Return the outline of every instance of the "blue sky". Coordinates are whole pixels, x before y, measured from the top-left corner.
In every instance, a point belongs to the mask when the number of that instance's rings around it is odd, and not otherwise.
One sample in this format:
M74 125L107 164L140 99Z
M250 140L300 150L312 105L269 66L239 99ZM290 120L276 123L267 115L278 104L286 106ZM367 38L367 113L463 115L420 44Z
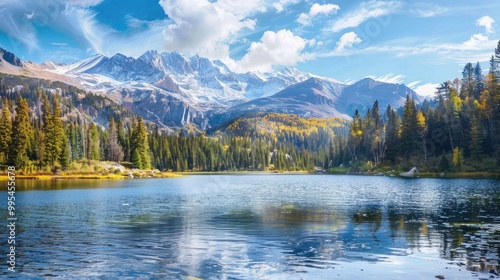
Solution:
M483 0L401 1L359 1L345 0L331 1L285 0L274 1L260 0L141 0L134 1L110 0L0 0L0 46L15 53L23 60L29 60L39 63L49 60L68 63L100 53L109 56L119 53L136 57L148 50L178 51L188 56L196 54L223 61L234 71L242 72L250 70L267 71L280 66L294 66L301 70L347 82L355 81L367 76L390 82L405 83L421 93L432 93L434 85L458 77L465 63L480 61L485 72L488 68L488 58L492 55L500 36L497 24L500 20L500 1Z

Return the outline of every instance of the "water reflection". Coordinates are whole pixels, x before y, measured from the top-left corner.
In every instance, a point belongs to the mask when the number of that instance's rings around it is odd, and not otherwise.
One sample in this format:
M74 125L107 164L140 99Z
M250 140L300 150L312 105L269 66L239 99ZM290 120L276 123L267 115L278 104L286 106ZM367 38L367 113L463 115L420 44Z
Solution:
M22 277L70 277L76 275L83 277L144 278L184 278L192 276L208 279L332 279L366 278L375 275L384 279L432 279L437 275L443 275L448 279L465 278L498 278L498 262L500 254L499 182L490 180L420 180L410 181L379 177L309 176L195 176L179 179L147 180L131 180L115 182L93 182L90 189L67 189L62 185L56 190L18 192L20 223L18 234L20 241L19 260ZM115 188L103 188L109 184Z

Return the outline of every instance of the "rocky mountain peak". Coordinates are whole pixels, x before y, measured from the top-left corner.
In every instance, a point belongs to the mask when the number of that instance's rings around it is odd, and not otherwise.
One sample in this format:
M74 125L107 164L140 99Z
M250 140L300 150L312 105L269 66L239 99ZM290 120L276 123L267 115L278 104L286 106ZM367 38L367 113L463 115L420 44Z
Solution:
M0 48L0 55L4 61L5 61L12 65L20 67L22 66L22 63L20 59L14 54L2 48Z

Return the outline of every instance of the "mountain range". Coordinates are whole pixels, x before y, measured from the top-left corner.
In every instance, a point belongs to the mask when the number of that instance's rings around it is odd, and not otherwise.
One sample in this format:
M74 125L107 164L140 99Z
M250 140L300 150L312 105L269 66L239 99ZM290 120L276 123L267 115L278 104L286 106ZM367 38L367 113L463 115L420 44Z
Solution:
M104 95L125 107L162 127L178 128L193 124L204 130L235 118L261 112L294 114L304 117L317 117L321 118L338 117L349 119L357 108L363 114L377 99L382 110L389 104L395 108L402 106L407 95L412 96L418 104L424 99L403 84L393 84L381 82L366 78L352 84L345 84L331 78L317 76L302 72L294 68L284 68L268 73L253 72L237 73L230 70L223 62L198 56L186 57L177 52L163 53L149 51L137 58L127 57L121 54L117 54L111 57L97 55L71 64L22 62L16 55L0 48L0 72L63 82L96 93Z

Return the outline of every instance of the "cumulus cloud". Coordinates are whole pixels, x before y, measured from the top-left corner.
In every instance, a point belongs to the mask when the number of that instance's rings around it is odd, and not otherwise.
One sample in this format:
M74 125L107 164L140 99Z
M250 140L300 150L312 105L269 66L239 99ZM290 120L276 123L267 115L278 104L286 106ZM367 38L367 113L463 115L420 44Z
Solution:
M279 0L278 2L274 3L273 2L273 7L275 8L277 13L282 13L286 7L287 6L293 4L299 3L302 0ZM247 1L250 2L252 1Z
M163 31L164 41L164 49L170 51L180 51L189 54L197 53L213 59L223 59L229 57L229 46L226 44L243 30L253 30L256 24L255 20L248 18L254 12L264 6L262 1L231 1L227 0L215 2L211 2L207 0L161 0L160 3L166 13L172 21Z
M291 66L308 58L303 52L308 42L299 36L296 36L289 30L284 29L277 32L269 31L265 32L259 42L252 43L247 54L238 62L239 68L247 70L255 70L265 72L271 71L273 66L276 65Z
M478 19L477 18L476 24L477 26L481 26L485 27L487 33L495 33L493 25L495 22L495 20L488 16L484 16Z
M300 24L305 25L303 26L311 25L311 20L315 17L321 14L327 15L336 13L340 8L338 5L332 4L327 4L321 5L323 4L314 3L311 7L309 12L307 13L301 13L299 16L296 21Z
M347 28L352 28L358 26L369 19L387 15L393 13L399 9L403 5L399 2L395 1L371 1L367 2L363 2L351 11L345 14L337 20L333 22L330 30L334 32L338 32L343 30Z
M489 43L489 38L486 36L482 34L473 34L470 39L462 44L463 45L458 47L459 49L472 50L479 50L483 48L485 44Z
M335 52L339 53L344 51L346 47L351 47L355 44L361 43L362 41L356 33L351 31L342 35L339 40L336 47Z

